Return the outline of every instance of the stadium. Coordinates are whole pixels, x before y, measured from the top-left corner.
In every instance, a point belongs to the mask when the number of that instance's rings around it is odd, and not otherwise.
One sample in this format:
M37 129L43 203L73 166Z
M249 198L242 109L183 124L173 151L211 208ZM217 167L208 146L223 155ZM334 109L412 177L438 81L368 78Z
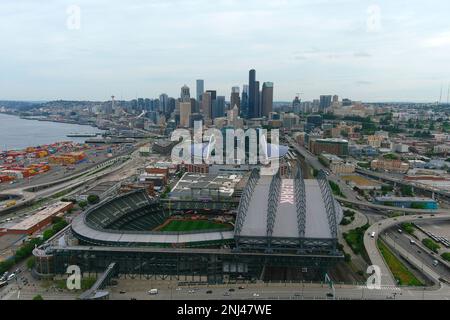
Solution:
M78 265L83 272L101 273L114 267L114 274L140 275L157 279L171 279L199 283L222 283L235 280L256 281L278 280L288 275L291 280L320 278L339 261L343 260L343 254L338 250L337 235L337 226L342 217L342 209L333 197L325 174L321 172L316 179L304 179L300 169L290 176L282 177L279 172L271 176L262 175L259 170L254 169L244 177L232 177L235 184L231 185L227 178L214 176L207 182L199 180L203 187L197 194L191 190L184 190L183 183L188 184L192 176L184 179L173 189L168 199L152 198L144 191L139 190L107 199L75 218L70 228L48 243L34 250L33 254L36 258L35 275L42 277L64 274L69 265ZM243 189L232 193L229 189L237 189L245 181ZM195 198L185 199L186 192L190 192ZM227 185L226 191L216 185Z

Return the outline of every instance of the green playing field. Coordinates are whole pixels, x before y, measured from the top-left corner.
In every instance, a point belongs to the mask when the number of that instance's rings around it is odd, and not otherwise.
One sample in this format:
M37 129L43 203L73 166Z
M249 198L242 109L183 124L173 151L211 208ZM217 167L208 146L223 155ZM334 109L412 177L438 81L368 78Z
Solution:
M228 224L224 224L212 222L207 220L172 220L158 231L187 231L200 230L204 230L209 229L207 230L216 229L224 230L228 229L231 230L232 226Z

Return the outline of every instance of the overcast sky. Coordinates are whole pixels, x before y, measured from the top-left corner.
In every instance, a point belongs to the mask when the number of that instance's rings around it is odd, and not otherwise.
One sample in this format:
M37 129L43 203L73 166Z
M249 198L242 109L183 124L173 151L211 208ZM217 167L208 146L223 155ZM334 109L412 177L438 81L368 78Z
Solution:
M156 97L162 92L178 97L182 85L187 84L191 89L191 95L195 95L195 79L205 79L205 89L217 89L219 95L229 96L232 86L248 83L248 69L255 68L258 81L274 81L274 100L292 100L297 92L303 93L302 100L317 98L321 94L336 94L356 100L373 101L438 101L443 86L442 101L447 100L447 89L450 79L450 0L371 1L355 0L244 0L83 0L75 1L53 0L0 0L0 99L31 100L80 99L108 100L113 93L117 98ZM76 9L80 9L79 29Z

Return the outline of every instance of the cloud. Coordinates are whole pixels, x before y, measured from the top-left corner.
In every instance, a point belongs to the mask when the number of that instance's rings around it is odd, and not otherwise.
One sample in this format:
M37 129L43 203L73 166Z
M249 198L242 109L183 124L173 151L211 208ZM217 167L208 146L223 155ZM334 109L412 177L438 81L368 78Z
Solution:
M371 54L366 52L361 52L361 51L359 52L355 52L354 51L353 56L359 58L363 58L372 57L372 55Z
M436 35L424 40L423 43L424 46L433 48L449 46L450 44L450 31L448 32L441 33L437 35Z
M372 83L371 81L359 80L360 81L356 81L355 84L359 85L363 85L363 86L367 85L371 85Z

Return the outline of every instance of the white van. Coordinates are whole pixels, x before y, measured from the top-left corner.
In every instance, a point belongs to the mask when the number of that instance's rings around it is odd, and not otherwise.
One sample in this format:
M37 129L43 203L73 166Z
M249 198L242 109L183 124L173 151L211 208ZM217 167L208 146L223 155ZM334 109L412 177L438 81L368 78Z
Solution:
M376 237L375 236L375 232L372 232L371 235L372 238Z
M149 289L148 294L153 295L159 294L158 293L158 289L155 288L150 290Z

